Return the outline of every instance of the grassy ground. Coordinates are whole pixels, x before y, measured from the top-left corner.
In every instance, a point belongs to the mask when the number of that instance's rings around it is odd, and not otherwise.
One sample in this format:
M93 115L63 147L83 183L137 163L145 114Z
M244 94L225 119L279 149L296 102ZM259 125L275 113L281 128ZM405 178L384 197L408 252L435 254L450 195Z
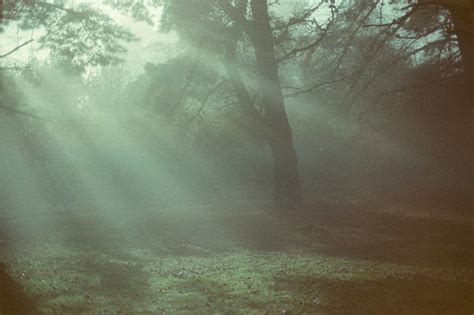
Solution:
M121 313L186 314L232 313L243 314L368 314L472 314L474 310L473 225L468 216L461 216L439 210L434 213L398 208L363 207L352 203L342 204L320 202L298 211L276 213L261 206L201 207L133 212L119 211L106 214L89 210L56 212L20 220L3 220L0 238L1 258L5 265L0 265L0 314L17 313L69 314L74 313L107 314ZM26 225L39 228L26 230Z

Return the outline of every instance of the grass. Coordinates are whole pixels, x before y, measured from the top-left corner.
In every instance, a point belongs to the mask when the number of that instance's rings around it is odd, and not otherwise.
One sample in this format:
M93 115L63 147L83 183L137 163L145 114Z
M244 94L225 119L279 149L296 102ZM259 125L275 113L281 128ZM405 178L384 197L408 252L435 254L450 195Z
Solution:
M26 297L35 300L31 313L62 314L80 313L85 314L145 313L154 314L325 314L342 313L377 314L384 313L471 314L474 309L474 277L472 259L472 221L408 216L357 209L350 206L315 205L303 211L275 216L271 211L259 211L250 207L228 210L211 208L181 209L115 214L121 219L112 224L97 223L113 219L91 212L55 214L57 226L11 240L2 257L12 281L20 285ZM10 230L22 230L22 222L11 223ZM0 313L8 313L9 309L4 306ZM47 217L36 220L39 226Z

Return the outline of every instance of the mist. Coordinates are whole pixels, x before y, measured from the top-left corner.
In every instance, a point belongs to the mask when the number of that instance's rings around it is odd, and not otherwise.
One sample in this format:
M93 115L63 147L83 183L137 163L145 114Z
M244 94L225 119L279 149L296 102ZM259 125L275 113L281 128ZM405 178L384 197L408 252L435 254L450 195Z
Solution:
M177 1L74 1L16 2L0 4L0 310L0 314L77 314L102 313L203 314L226 313L258 314L407 313L464 313L473 309L472 79L472 39L464 39L462 31L472 20L472 5L455 9L441 2L427 8L416 2L407 8L396 3L343 1L320 2L214 1L191 2Z

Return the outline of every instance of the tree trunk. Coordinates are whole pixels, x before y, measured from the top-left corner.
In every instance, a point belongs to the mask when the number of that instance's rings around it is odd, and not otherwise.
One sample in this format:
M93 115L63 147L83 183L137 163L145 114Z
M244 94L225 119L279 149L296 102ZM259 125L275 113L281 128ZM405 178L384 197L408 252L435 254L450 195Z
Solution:
M297 156L293 145L292 132L285 109L283 96L278 73L278 64L276 60L273 37L268 12L267 0L252 0L251 5L253 21L254 25L252 34L249 34L252 40L255 50L257 65L260 76L260 85L262 96L262 105L264 109L263 123L269 132L264 133L271 148L274 167L274 173L275 189L274 196L277 207L289 207L302 205L302 195L297 163Z

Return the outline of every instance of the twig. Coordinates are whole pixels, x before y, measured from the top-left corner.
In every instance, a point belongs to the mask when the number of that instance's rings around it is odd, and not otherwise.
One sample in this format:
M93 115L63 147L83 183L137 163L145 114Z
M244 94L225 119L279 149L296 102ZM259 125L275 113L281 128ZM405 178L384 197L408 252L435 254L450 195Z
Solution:
M284 95L286 97L293 97L306 93L308 93L322 86L331 84L339 82L347 79L353 76L353 74L347 76L333 80L324 82L319 82L321 83L316 84L311 87L304 90L299 91L292 93Z
M205 97L201 104L200 108L198 110L195 115L188 119L188 123L192 122L194 119L198 117L205 106L210 97L222 86L228 81L225 80L220 82L211 89Z
M355 75L353 74L340 78L334 80L322 82L316 84L311 87L304 90L303 90L288 94L285 95L285 97L294 97L302 94L311 92L316 89L322 86L331 84L343 81Z
M8 52L2 55L0 55L0 58L4 58L12 54L23 47L34 41L34 39L31 39L27 41L14 48Z

